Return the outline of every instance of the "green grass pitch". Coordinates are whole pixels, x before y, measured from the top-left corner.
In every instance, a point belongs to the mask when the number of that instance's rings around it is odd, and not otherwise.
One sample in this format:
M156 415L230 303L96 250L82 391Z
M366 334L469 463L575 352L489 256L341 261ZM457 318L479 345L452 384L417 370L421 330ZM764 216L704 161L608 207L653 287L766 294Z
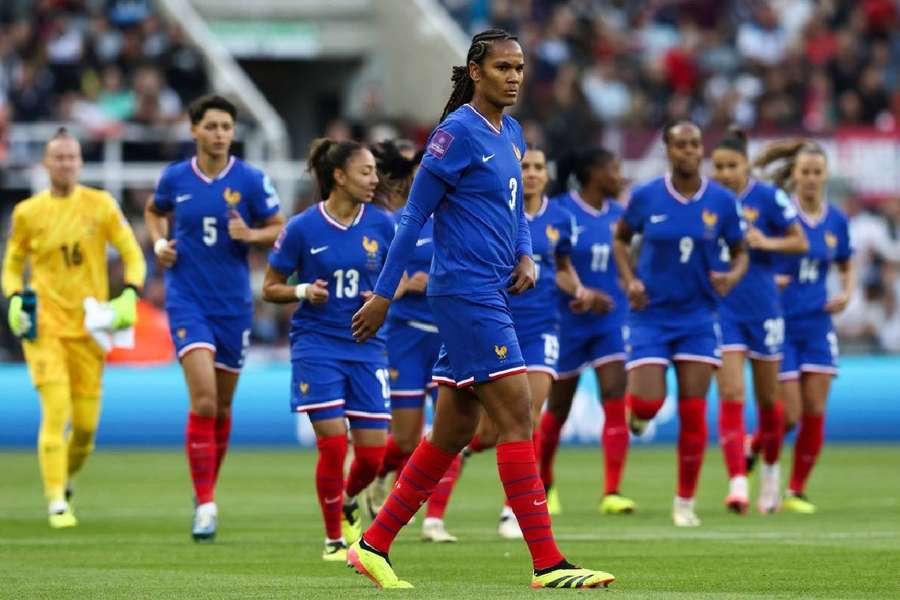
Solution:
M630 457L624 490L638 501L638 512L630 516L600 516L596 511L602 470L599 449L565 449L559 455L558 478L564 513L553 521L561 547L572 561L616 573L618 580L608 591L529 590L529 557L524 543L498 539L495 527L502 497L492 453L476 456L466 466L447 516L448 529L460 537L458 545L427 545L418 540L421 519L407 528L393 547L392 559L399 574L415 584L416 590L389 594L411 598L479 598L493 600L572 593L625 598L900 598L900 446L827 446L808 491L821 510L818 515L733 516L723 510L725 478L719 449L711 448L704 471L697 509L704 523L699 529L679 530L671 525L669 512L675 477L674 447L635 447ZM184 457L178 451L98 451L78 483L75 507L81 524L73 530L52 531L47 527L34 453L17 452L0 453L0 598L124 598L263 598L324 599L384 597L368 581L341 565L320 561L323 533L313 487L314 453L300 450L265 451L236 448L228 458L219 487L220 528L217 542L199 546L190 540L191 495Z

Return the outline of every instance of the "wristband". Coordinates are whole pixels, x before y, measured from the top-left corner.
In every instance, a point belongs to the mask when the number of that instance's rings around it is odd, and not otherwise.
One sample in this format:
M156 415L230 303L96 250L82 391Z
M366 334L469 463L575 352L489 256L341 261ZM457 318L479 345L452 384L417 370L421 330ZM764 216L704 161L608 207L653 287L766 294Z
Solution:
M164 249L168 248L168 242L165 238L161 238L155 242L153 247L155 255L159 256Z
M307 295L307 291L311 284L305 283L300 283L295 288L295 296L300 300L306 299Z

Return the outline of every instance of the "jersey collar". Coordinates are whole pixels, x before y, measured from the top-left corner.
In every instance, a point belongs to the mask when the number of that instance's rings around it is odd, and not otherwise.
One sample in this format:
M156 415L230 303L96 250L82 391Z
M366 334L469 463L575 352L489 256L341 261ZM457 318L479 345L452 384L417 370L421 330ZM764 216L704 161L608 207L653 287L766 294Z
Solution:
M197 158L195 155L190 162L191 167L196 176L206 183L209 184L222 179L226 176L233 166L236 160L234 156L230 156L227 164L222 170L214 179L209 177L202 172L198 165Z
M481 119L494 133L499 135L502 131L496 127L470 103L466 103L464 106L468 107L471 111ZM501 126L502 129L502 123Z
M701 198L705 192L708 184L708 178L704 176L701 176L701 185L697 192L690 198L686 198L676 190L671 181L671 173L667 173L664 179L667 190L674 199L683 204L689 204Z
M799 217L805 224L811 228L815 228L824 222L829 212L829 203L823 200L823 208L820 216L816 219L814 219L804 212L796 196L792 196L791 198L794 204Z
M528 221L532 221L542 216L546 212L549 203L546 195L542 197L542 202L538 211L533 215L529 215L525 210L525 216Z
M361 203L359 212L353 222L348 226L341 223L330 215L324 207L325 201L318 202L319 211L325 220L331 225L342 231L346 231L360 222L365 211L366 205Z
M610 200L606 199L603 204L603 207L599 210L595 208L588 203L581 197L579 192L572 190L570 195L574 202L584 211L593 217L601 217L609 211Z
M744 201L749 195L755 187L757 183L755 179L751 177L746 187L738 196L738 201Z

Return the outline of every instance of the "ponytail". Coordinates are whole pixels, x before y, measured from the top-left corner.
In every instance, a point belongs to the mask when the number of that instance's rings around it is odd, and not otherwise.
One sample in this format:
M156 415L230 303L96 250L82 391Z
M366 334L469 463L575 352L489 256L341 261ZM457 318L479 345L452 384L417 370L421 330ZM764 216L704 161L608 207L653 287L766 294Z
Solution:
M335 186L334 169L343 168L352 155L365 147L357 141L344 141L340 142L327 138L317 138L311 144L307 161L308 171L314 175L319 192L320 200L326 200Z
M797 158L804 154L812 154L826 156L824 150L818 143L804 139L795 139L774 142L768 145L754 161L754 167L763 171L765 178L773 182L776 186L788 191L792 189L794 184L792 175Z

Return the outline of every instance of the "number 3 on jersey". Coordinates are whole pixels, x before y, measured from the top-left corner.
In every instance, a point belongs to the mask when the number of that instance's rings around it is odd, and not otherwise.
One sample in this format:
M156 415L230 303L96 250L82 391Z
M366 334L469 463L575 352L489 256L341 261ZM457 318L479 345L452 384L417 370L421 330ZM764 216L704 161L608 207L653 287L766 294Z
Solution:
M518 185L518 181L514 178L509 178L509 186L511 197L509 202L509 206L511 211L515 211L516 204L516 200Z

